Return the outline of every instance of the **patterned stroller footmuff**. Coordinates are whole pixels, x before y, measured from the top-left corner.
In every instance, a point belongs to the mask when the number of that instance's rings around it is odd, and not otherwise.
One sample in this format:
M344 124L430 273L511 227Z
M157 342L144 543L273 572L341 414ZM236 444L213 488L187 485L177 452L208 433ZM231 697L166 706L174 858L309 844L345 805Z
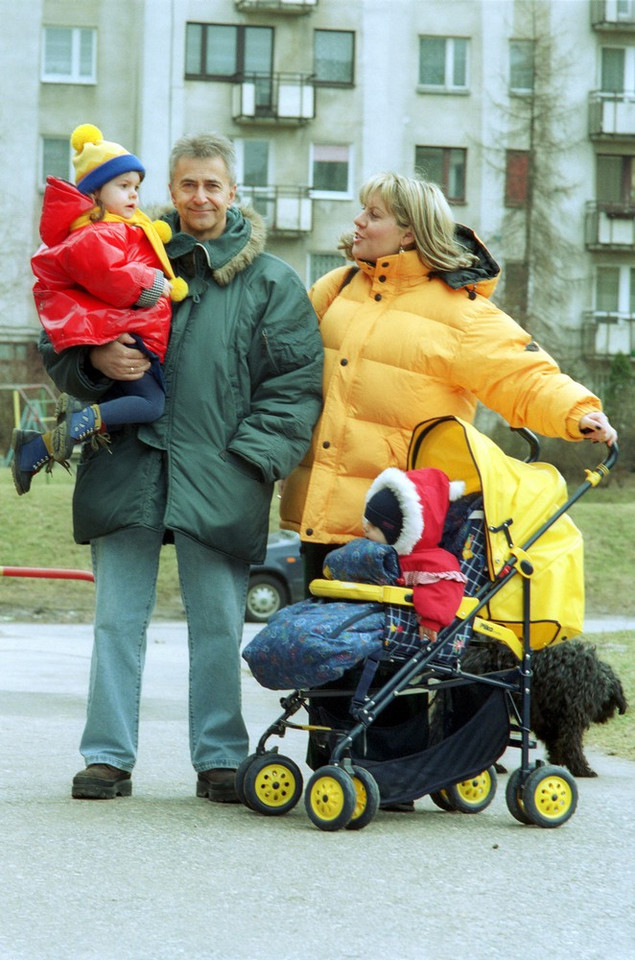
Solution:
M263 686L272 689L310 688L336 680L362 660L371 657L381 657L384 652L401 649L404 657L412 654L419 646L416 619L411 611L376 602L365 602L311 598L284 608L273 615L268 624L247 645L242 654L257 681ZM400 575L398 558L394 548L362 539L357 539L328 554L328 572L332 579L384 585L396 583Z
M363 660L407 660L421 647L417 619L412 607L389 603L313 598L292 605L277 612L244 649L243 655L257 681L268 689L307 689L337 680ZM359 538L331 552L325 562L325 573L329 579L346 583L384 585L399 585L401 574L398 557L393 547ZM459 560L467 578L470 593L487 580L482 513L476 509L475 497L465 497L453 504L454 509L449 513L442 545L453 552L462 544ZM467 622L446 650L442 645L443 631L439 636L439 661L454 662L467 646L472 634L472 624Z

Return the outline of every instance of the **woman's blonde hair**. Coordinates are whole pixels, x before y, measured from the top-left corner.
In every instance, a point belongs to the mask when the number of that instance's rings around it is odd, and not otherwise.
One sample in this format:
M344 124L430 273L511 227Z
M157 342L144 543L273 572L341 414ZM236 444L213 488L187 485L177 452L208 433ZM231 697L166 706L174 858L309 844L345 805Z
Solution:
M447 271L472 266L478 259L457 242L455 235L456 223L448 203L439 186L421 179L402 176L393 172L388 172L373 176L362 185L359 195L361 204L365 205L371 196L378 195L387 208L391 212L400 228L411 230L414 236L415 245L422 260L434 270ZM352 260L352 236L343 237L340 246Z

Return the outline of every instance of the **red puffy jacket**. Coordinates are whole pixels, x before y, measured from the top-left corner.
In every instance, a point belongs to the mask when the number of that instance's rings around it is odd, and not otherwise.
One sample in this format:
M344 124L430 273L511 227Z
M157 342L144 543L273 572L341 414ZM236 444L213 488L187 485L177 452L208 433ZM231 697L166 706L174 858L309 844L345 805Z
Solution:
M132 309L144 290L152 290L157 270L163 271L164 267L143 229L137 224L124 221L96 221L71 229L77 219L85 216L94 206L93 201L67 182L49 177L45 193L40 228L43 244L30 261L36 278L33 292L39 318L57 352L71 346L86 344L102 344L116 339L121 333L134 333L141 337L145 345L163 361L168 342L171 313L170 301L162 295L152 307Z

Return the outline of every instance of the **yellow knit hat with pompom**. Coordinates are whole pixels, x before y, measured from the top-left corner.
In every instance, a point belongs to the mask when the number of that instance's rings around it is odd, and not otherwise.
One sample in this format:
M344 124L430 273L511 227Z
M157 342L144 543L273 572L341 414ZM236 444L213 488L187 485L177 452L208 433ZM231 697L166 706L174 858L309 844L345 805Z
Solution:
M117 143L104 140L101 130L93 124L82 124L75 129L71 136L71 145L74 151L73 161L76 185L81 192L87 195L93 193L108 182L124 173L135 171L139 173L142 180L145 175L145 168L139 159Z

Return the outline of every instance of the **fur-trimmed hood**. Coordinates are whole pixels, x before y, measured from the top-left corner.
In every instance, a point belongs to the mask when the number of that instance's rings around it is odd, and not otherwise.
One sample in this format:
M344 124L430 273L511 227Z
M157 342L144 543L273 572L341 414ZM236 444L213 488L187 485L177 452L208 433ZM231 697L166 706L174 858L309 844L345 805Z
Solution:
M185 275L193 275L196 252L203 251L209 268L217 284L222 287L228 286L235 276L247 267L264 251L266 242L266 229L263 219L251 207L234 205L227 210L227 225L223 234L212 241L200 241L189 234L181 232L178 213L173 209L163 217L171 226L173 233L172 240L165 247L172 262L178 261Z
M442 538L444 524L450 501L458 499L465 492L465 484L461 481L450 481L444 472L435 468L423 468L405 472L391 466L383 471L372 483L367 493L365 503L381 490L388 489L395 497L400 508L402 517L402 527L398 538L393 545L399 555L406 555L418 550L437 546Z

